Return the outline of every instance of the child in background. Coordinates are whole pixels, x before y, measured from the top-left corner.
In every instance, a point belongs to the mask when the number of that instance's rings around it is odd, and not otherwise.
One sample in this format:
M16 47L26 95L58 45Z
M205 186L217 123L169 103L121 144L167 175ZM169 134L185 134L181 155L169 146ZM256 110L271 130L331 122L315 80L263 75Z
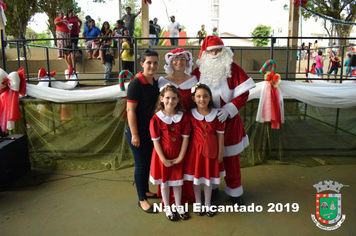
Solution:
M351 54L349 53L347 53L347 59L346 59L344 64L345 68L345 72L346 76L350 75L351 69L351 67L349 65L351 57Z
M223 153L224 135L225 123L220 123L217 117L218 110L213 108L212 95L210 88L204 84L199 83L192 88L192 108L190 116L191 124L191 140L188 151L186 156L184 174L184 180L193 181L194 192L197 205L195 213L200 216L205 214L210 217L212 217L217 213L210 211L213 184L220 185L220 177L224 177L225 173L223 163ZM205 206L201 206L201 184L204 184Z
M187 150L189 139L190 129L189 118L180 111L180 95L178 89L170 84L167 84L161 88L161 92L157 104L155 114L151 120L150 125L150 133L154 144L154 148L152 156L150 180L154 185L160 184L165 213L168 220L173 221L176 219L176 215L171 211L177 211L177 212L181 220L186 220L190 217L183 209L181 202L183 179L183 162L182 162ZM176 210L170 208L169 202L170 188L172 186L175 199L175 204Z
M122 46L120 51L122 62L122 70L128 70L133 73L134 73L134 52L133 47L130 41L130 38L126 37L123 37L122 40Z
M111 48L112 43L112 39L110 38L105 38L104 40L105 44L101 47L100 52L101 63L102 63L105 69L104 80L104 84L106 84L110 81L110 77L112 70L112 66L115 65L114 52L112 46Z

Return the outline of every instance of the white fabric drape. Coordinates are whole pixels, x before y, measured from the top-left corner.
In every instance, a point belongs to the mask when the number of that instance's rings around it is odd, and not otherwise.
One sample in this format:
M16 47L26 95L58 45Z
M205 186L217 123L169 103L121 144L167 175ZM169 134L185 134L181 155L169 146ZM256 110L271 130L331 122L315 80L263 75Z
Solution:
M101 88L89 90L65 90L49 87L40 86L29 84L27 84L26 91L27 95L40 99L56 102L64 102L81 101L85 101L101 99L108 99L118 97L122 97L126 96L126 91L120 91L120 85L116 85L108 86ZM127 86L127 84L124 85Z
M69 81L64 82L60 81L55 81L57 80L53 77L50 77L51 81L51 87L61 89L70 90L76 87L78 83L79 82L75 79L78 79L79 75L78 71L76 74L71 74L68 80ZM47 81L43 81L45 82L40 82L36 85L39 86L49 87L49 82ZM68 70L65 70L64 76L67 77L69 74ZM43 77L43 79L48 80L48 78L47 77ZM38 79L41 80L42 78Z
M279 85L279 88L284 97L288 96L296 99L307 104L318 107L341 108L348 108L356 106L356 84L350 84L324 83L309 83L286 81L282 80ZM248 100L258 97L261 93L262 86L265 82L256 83L256 87L250 91L250 95Z

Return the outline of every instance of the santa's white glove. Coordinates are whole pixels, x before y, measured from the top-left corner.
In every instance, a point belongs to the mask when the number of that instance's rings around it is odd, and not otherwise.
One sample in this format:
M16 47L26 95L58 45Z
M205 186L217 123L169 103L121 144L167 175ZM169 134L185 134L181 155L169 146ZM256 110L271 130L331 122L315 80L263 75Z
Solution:
M229 114L226 108L222 107L224 108L221 108L219 112L217 113L218 119L221 123L226 122L224 121L228 118Z

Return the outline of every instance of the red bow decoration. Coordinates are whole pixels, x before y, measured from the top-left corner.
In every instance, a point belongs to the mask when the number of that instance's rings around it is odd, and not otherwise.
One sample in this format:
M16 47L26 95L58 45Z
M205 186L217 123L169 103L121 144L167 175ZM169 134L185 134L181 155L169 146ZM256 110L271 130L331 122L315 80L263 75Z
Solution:
M5 77L4 76L2 83L0 83L6 87L1 89L0 88L0 93L1 93L7 89L5 88L10 86L10 82L9 78Z
M265 81L269 82L270 84L274 86L279 80L280 79L280 75L275 73L272 69L271 73L267 74L266 75Z
M1 1L0 2L1 7L2 6L4 12L7 8L6 3Z
M8 121L16 121L21 120L21 115L19 103L19 94L20 94L25 97L26 87L26 81L24 68L21 67L17 72L20 79L19 84L20 82L19 91L15 91L10 89L10 85L11 81L9 78L4 78L2 83L3 85L7 85L5 88L1 89L0 102L0 123L3 132L6 132L8 123Z
M53 72L47 73L47 71L42 67L41 66L38 77L41 78L42 78L49 75L49 76L54 77L56 75L56 71L51 71Z
M153 2L150 0L143 0L145 4L151 4Z

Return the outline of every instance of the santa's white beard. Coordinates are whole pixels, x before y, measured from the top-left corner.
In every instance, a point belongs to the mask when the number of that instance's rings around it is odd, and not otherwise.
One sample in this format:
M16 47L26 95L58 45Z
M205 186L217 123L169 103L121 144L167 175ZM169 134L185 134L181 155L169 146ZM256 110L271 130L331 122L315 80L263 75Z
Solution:
M229 77L231 77L231 63L233 62L232 53L223 48L221 52L214 56L211 54L204 52L203 53L199 61L199 65L201 76L205 84L212 88L216 88L224 81Z

